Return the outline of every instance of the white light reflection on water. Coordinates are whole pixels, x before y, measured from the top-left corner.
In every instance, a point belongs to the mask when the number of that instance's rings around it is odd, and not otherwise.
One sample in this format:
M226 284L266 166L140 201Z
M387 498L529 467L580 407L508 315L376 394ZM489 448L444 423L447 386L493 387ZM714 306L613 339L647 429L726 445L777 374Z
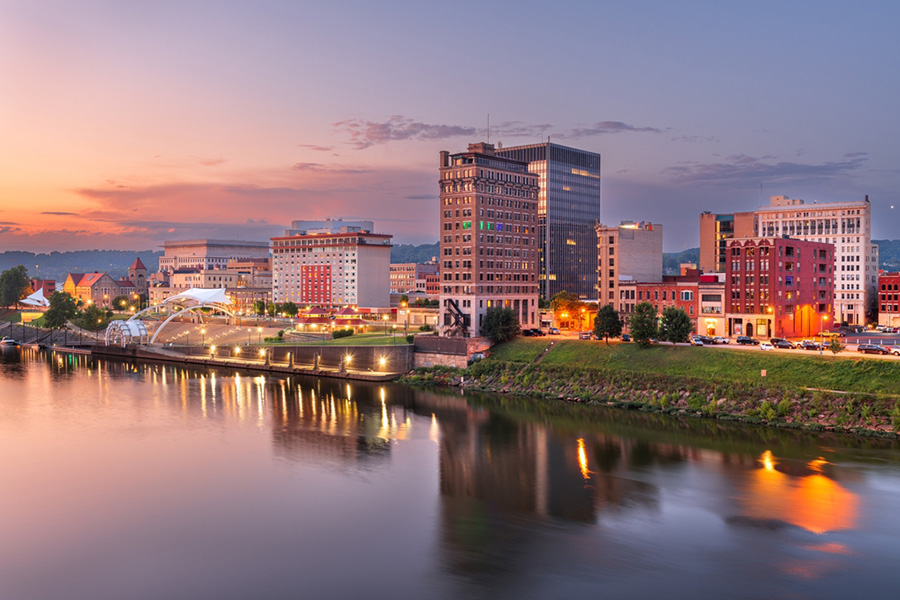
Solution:
M138 366L43 363L39 357L0 369L0 480L11 493L0 492L0 535L10 552L0 551L0 584L4 597L48 599L296 597L347 597L372 593L389 581L393 597L724 597L811 598L852 597L864 581L866 594L888 595L894 590L893 567L900 559L900 525L893 517L900 498L900 453L894 445L867 451L877 440L846 450L834 441L799 433L737 428L707 420L679 421L625 411L574 412L552 403L552 426L536 401L457 396L395 386L280 378L198 370ZM101 378L111 404L99 403L94 378Z

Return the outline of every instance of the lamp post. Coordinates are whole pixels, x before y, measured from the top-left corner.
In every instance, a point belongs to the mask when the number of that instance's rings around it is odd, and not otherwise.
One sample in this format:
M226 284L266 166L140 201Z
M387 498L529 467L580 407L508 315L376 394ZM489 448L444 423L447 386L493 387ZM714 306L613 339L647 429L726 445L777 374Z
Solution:
M261 344L261 333L262 329L261 327L257 327L258 337L258 344L262 345Z
M387 331L387 324L388 318L389 318L387 314L384 314L382 317L384 324L384 333L386 337Z
M205 328L201 328L200 332L201 336L201 346L205 345L204 344L204 342Z
M828 319L828 315L822 315L822 321L820 331L820 356L823 352L824 348L824 331L825 323Z

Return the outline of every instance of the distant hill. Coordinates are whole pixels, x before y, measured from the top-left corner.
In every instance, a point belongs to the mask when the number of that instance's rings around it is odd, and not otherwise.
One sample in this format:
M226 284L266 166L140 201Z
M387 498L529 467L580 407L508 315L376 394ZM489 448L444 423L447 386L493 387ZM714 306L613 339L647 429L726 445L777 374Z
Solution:
M439 255L440 250L438 242L431 244L414 245L408 244L402 244L394 245L391 249L391 263L415 263L428 262Z
M158 259L162 252L146 251L117 251L96 250L90 251L55 252L48 254L35 254L30 252L10 251L0 253L0 272L20 264L26 267L30 277L54 280L62 284L69 272L106 272L114 278L127 276L128 269L137 257L141 258L149 273L157 272L158 268Z
M900 270L900 240L872 240L879 248L879 268L891 271L896 271Z
M692 263L697 264L699 261L699 248L690 248L681 252L675 253L663 253L663 272L667 275L678 275L680 271L679 266L683 263Z

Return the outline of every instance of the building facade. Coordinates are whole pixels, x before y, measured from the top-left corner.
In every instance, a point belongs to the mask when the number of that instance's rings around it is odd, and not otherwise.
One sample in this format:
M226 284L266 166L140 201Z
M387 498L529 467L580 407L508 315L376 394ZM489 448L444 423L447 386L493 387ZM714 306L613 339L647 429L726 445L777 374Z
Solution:
M117 309L121 307L113 307L113 301L116 296L127 296L131 299L137 292L131 281L123 279L116 280L106 273L73 273L69 272L63 286L63 290L85 306L93 304L106 308L113 308Z
M756 237L756 215L752 212L744 212L728 214L714 214L706 212L701 214L700 225L700 241L699 264L700 270L706 273L724 273L727 260L726 244L728 240L736 238L745 238Z
M878 324L891 327L900 327L900 272L880 272L878 283Z
M620 284L628 281L651 282L659 282L663 281L662 268L663 253L662 248L663 230L662 225L643 222L623 222L617 226L607 226L599 223L596 228L598 262L599 266L597 283L599 306L610 304L618 311L622 312Z
M285 236L272 238L273 252L273 295L276 302L291 301L298 305L386 307L390 305L390 263L391 235L374 233L369 229L336 220L322 228L314 227L303 229L305 222L297 220L293 225L302 225L287 231ZM365 222L370 228L372 222Z
M787 236L798 239L831 243L834 247L834 307L836 320L853 326L867 323L866 312L873 312L878 282L878 246L871 243L871 205L869 201L811 204L784 196L773 196L769 207L758 209L757 214L759 236L778 237Z
M528 170L538 176L538 226L539 278L542 295L548 300L561 290L576 294L582 299L593 299L597 297L596 226L601 216L601 154L546 142L537 144L496 149L495 155L527 163Z
M425 263L391 263L390 268L390 289L392 293L406 294L417 293L428 294L428 277L433 275L433 281L438 281L439 267L437 262L429 262Z
M528 163L498 156L490 143L469 144L468 151L452 155L444 150L440 154L440 184L441 263L440 322L442 335L480 336L485 312L494 306L514 309L523 328L538 327L538 251L537 236L538 194L537 175L528 171Z
M689 270L678 276L664 276L660 282L621 281L619 290L622 319L627 320L638 303L647 302L654 306L660 318L665 309L671 307L681 308L690 317L693 332L711 336L726 335L724 294L725 290L724 276L717 274L701 275L698 270Z
M834 307L836 320L850 325L861 325L867 323L867 312L871 318L875 312L878 272L878 246L871 243L871 204L867 201L812 204L782 196L771 196L769 207L762 207L751 213L735 213L731 215L717 215L706 213L701 214L700 269L706 271L721 271L723 263L729 260L721 252L729 240L752 237L784 237L834 244Z
M818 335L821 331L829 330L833 322L834 304L834 246L829 243L808 241L786 238L731 239L727 244L729 259L726 265L726 318L729 335L744 335L761 337L801 337Z
M269 259L269 242L202 239L197 240L167 241L163 243L164 255L159 258L159 272L169 274L178 269L188 269L209 270L225 268L229 261L249 259Z

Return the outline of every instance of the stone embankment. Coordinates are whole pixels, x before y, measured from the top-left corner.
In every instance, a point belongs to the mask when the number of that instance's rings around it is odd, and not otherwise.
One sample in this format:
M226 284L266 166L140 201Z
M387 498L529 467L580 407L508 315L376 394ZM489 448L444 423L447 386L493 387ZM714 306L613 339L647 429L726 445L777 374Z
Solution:
M411 384L444 385L479 391L496 392L594 405L616 406L628 409L704 418L711 418L772 426L827 431L844 431L859 435L895 437L900 429L900 405L896 397L880 397L876 395L812 389L781 389L761 384L713 381L693 377L573 367L486 361L463 370L442 368L419 369L400 380Z

